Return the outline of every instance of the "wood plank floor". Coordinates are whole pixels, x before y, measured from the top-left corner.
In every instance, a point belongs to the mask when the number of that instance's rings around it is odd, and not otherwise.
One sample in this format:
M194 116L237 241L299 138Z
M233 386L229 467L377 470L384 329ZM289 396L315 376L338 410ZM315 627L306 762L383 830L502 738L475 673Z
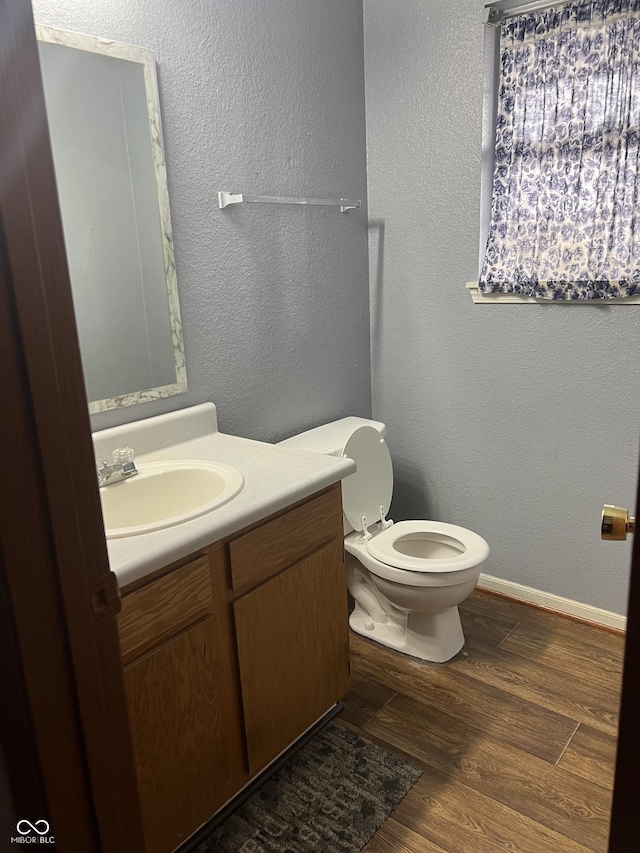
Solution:
M346 709L338 722L422 767L423 775L362 853L606 853L624 641L620 635L477 590L460 609L467 643L463 651L447 665L421 663L351 633L352 689L346 700Z

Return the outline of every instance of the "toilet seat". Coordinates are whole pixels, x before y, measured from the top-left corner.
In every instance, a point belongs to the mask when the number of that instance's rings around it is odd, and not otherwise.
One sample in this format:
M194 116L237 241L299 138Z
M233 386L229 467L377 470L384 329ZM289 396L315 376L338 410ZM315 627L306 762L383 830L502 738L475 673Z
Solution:
M422 560L419 564L420 568L416 570L397 566L390 562L384 562L372 553L370 544L381 533L375 533L371 539L365 541L362 535L354 532L344 538L345 551L353 556L373 576L407 587L429 587L438 588L453 587L478 578L483 564L483 556L488 555L488 546L478 554L478 561L469 558L463 568L462 562L456 562L456 558L448 560ZM385 559L404 562L399 552L389 556L385 555ZM428 525L427 520L416 524ZM463 557L468 557L471 552L467 551ZM424 534L424 526L420 529ZM391 528L399 526L401 522Z
M367 551L374 559L387 566L412 572L429 573L448 573L461 571L478 565L486 560L489 550L486 541L476 533L456 525L426 520L400 521L387 528L377 532L363 543Z

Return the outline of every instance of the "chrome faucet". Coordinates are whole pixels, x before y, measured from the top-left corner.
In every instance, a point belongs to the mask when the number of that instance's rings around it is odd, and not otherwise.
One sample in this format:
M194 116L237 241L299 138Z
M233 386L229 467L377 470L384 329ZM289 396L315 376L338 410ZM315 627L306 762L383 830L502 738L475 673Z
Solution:
M134 451L129 448L120 448L113 451L113 460L111 464L106 461L102 461L97 469L98 483L99 488L100 488L136 475L139 473L135 465L134 458Z

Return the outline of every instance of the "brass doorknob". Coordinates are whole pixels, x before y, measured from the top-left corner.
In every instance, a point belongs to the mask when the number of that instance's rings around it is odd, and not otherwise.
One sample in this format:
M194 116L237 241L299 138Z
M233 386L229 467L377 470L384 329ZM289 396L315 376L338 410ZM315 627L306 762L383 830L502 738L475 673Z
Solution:
M635 533L635 518L628 517L628 509L612 505L605 504L602 511L601 528L601 539L606 540L621 541L626 539L627 533Z

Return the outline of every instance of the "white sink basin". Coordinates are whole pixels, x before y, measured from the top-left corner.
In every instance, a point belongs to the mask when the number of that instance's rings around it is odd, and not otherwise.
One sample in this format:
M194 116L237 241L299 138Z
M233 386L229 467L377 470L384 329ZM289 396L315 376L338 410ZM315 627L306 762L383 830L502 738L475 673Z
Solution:
M101 488L100 492L106 539L127 537L142 534L180 524L214 510L229 501L240 492L245 481L240 471L229 465L204 461L141 462L137 466L140 474Z

